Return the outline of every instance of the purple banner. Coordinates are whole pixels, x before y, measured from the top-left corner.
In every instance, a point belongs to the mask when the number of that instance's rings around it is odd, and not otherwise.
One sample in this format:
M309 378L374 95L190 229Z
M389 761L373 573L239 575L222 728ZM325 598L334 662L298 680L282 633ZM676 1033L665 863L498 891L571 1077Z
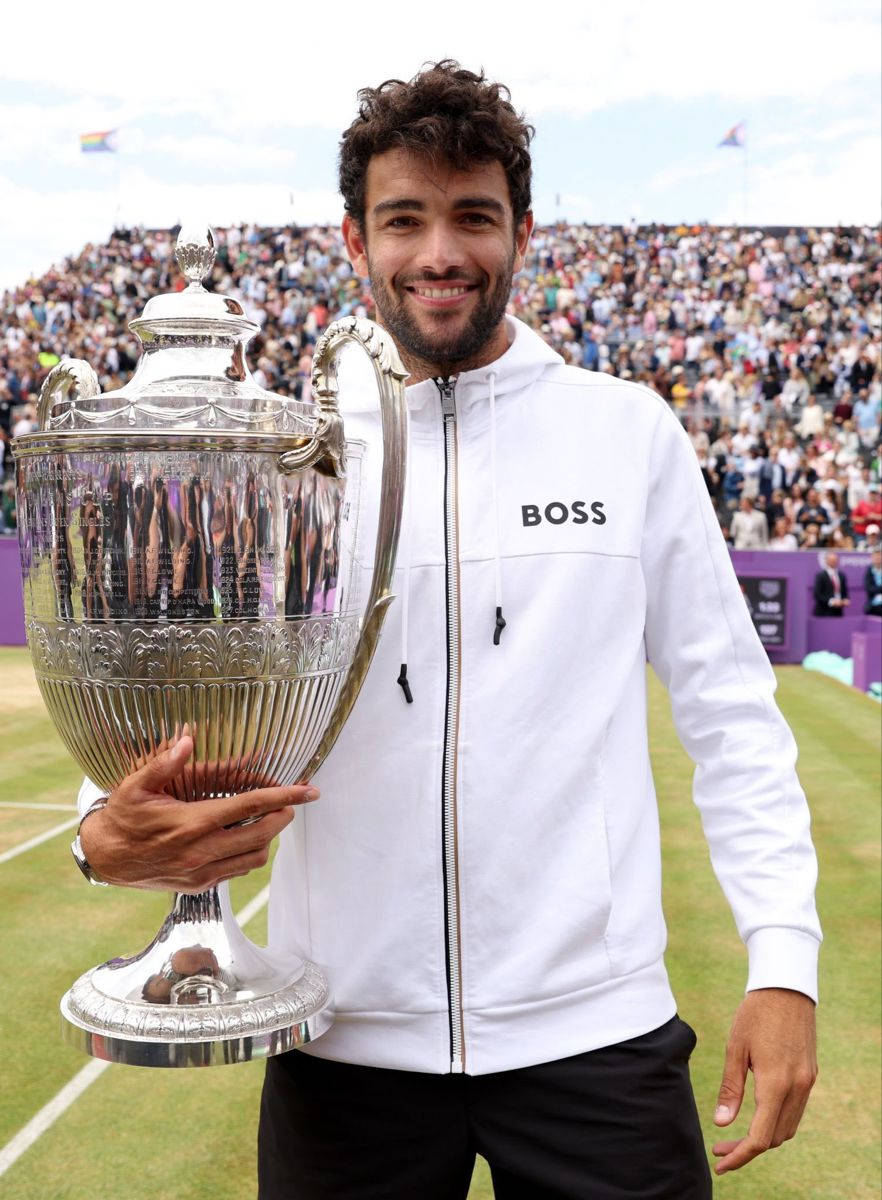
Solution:
M787 635L785 645L765 644L772 663L800 663L810 651L827 650L845 657L852 657L852 634L879 629L880 619L863 615L865 599L864 578L870 559L869 553L843 552L839 553L839 569L845 574L849 592L850 604L843 617L815 617L813 589L816 576L824 567L824 550L787 552L769 551L731 551L731 557L743 589L749 580L780 579L786 581L786 601L785 624Z
M826 649L847 657L852 656L852 634L865 632L877 636L882 622L879 618L862 615L865 598L863 579L870 560L867 553L842 552L838 563L847 578L851 603L845 617L813 617L813 587L815 576L823 567L823 552L732 551L732 558L736 572L748 597L756 596L756 623L763 614L767 618L766 648L772 663L799 663L810 651ZM24 645L25 641L21 575L18 541L16 537L0 536L0 645ZM763 596L762 580L783 582L783 596ZM783 609L764 613L759 603L783 602ZM870 645L875 648L875 637L871 637Z
M22 591L22 574L18 538L14 536L2 535L0 539L0 645L22 645L26 643Z

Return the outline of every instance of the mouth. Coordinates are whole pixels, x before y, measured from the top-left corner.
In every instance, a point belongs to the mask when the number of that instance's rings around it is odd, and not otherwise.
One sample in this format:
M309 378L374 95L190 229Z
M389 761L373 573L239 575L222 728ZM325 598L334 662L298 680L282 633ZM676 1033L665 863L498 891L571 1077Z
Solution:
M444 309L454 307L466 297L477 289L477 285L463 282L451 282L443 285L428 283L418 283L405 286L404 290L416 299L421 305L435 309Z

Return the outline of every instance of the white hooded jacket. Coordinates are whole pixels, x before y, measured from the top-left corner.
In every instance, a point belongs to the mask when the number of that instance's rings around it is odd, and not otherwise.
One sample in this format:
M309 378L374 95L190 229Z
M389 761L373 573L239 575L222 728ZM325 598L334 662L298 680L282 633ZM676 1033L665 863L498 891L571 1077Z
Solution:
M495 364L459 375L442 411L442 390L430 379L407 389L410 418L409 501L396 592L371 669L349 720L316 780L323 797L302 809L280 838L270 897L270 942L315 960L330 975L335 1023L306 1050L327 1058L416 1071L485 1073L549 1061L646 1033L676 1011L663 961L666 933L662 911L658 815L647 746L646 663L670 690L678 733L696 765L694 791L716 871L749 952L748 988L786 986L814 997L819 930L813 899L816 866L805 799L795 774L796 745L773 700L775 678L753 628L689 440L664 401L643 387L568 366L527 326L510 319L511 347ZM376 414L347 417L347 434L367 440L364 495L376 493ZM411 704L397 685L404 609ZM505 627L495 645L500 584Z

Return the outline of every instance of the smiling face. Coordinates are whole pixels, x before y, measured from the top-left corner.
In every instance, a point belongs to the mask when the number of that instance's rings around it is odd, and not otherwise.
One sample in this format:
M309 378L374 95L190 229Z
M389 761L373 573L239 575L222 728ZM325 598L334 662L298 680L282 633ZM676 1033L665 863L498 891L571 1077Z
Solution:
M364 230L348 214L343 221L344 241L356 272L369 276L380 323L393 335L413 381L486 365L506 351L507 339L503 320L514 272L521 268L533 221L529 212L516 228L505 173L498 160L480 164L465 172L444 165L434 166L408 152L393 150L373 157L368 165Z

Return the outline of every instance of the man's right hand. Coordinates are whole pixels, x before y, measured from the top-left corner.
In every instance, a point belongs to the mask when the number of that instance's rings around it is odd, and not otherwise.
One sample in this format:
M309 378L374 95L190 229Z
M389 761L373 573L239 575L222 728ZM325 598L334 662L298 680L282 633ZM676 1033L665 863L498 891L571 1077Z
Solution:
M203 891L221 881L246 874L267 862L271 840L294 818L293 806L317 798L318 790L306 784L280 787L265 787L228 797L189 802L178 800L165 789L185 769L194 749L192 738L184 735L171 749L165 750L125 779L109 797L107 806L88 817L80 829L82 851L99 879L115 885L191 893Z

